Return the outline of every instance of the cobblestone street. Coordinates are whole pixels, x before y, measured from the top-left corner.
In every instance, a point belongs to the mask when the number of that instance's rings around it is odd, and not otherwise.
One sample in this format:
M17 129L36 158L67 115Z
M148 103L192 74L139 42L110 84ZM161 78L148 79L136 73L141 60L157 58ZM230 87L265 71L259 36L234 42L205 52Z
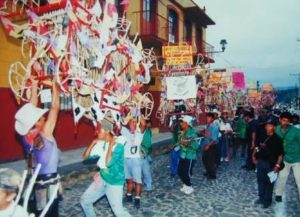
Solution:
M230 217L244 216L251 217L257 216L262 217L274 216L279 217L300 217L300 202L294 178L290 176L287 185L286 193L282 203L273 202L272 207L265 209L253 203L257 198L257 192L256 175L254 171L248 172L239 168L243 163L243 159L235 159L231 164L223 163L218 171L218 175L217 180L212 181L206 179L203 175L203 166L199 159L196 163L192 180L195 191L190 195L185 195L180 191L181 183L179 178L171 179L169 169L169 155L161 155L153 158L153 178L154 190L150 193L146 192L142 193L141 210L136 210L132 204L123 204L132 216L142 216L149 217L151 216L162 217L166 216L171 217L207 217L211 216ZM73 185L65 186L64 199L61 203L60 212L62 217L79 217L84 216L79 203L81 195L90 184L92 179L86 179ZM94 205L98 216L112 217L113 215L106 198L103 198Z

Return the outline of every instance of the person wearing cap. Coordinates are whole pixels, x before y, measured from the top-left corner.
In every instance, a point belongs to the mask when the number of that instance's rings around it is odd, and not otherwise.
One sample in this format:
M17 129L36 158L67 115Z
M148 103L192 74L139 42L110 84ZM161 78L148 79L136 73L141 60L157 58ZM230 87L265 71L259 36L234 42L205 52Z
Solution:
M16 197L18 193L19 187L21 183L22 179L19 173L14 170L7 168L1 168L0 171L0 217L27 217L28 215L27 211L22 207L21 206L16 204L14 200Z
M113 212L116 217L124 217L131 216L123 207L122 201L123 195L123 187L125 182L124 165L124 144L121 143L115 135L113 128L114 128L114 123L113 119L106 116L101 122L101 125L97 136L85 150L83 154L83 159L93 159L98 158L97 164L99 172L94 175L94 180L90 186L86 190L81 197L80 202L86 217L96 217L96 214L94 210L93 204L102 197L106 196Z
M209 179L216 179L216 166L217 148L219 131L218 127L214 124L214 114L212 113L207 113L206 116L207 124L206 131L200 133L204 135L203 141L202 139L201 144L203 148L202 160L206 170L207 171L203 174Z
M284 151L284 162L285 166L279 173L278 179L276 183L275 192L275 199L278 203L282 201L282 197L284 193L287 180L291 169L293 170L294 177L298 188L299 197L300 199L300 130L296 128L290 124L292 120L292 115L288 112L284 112L280 114L279 120L280 124L276 127L276 134L283 139Z
M49 199L44 197L48 193L51 195L52 186L55 186L59 181L59 176L57 172L59 159L58 149L56 141L53 135L57 120L60 106L59 101L59 91L55 81L52 82L52 102L47 118L44 116L49 109L42 109L37 107L38 103L38 90L37 81L31 78L32 85L30 102L22 106L17 112L15 116L15 128L18 134L22 136L24 144L29 147L28 150L33 153L35 161L35 165L41 164L41 166L35 187L36 215L39 215L45 207ZM47 216L53 217L58 216L58 198L56 198L47 212Z
M266 136L261 142L257 144L253 152L252 159L257 168L257 173L258 193L259 199L254 203L258 204L262 204L264 208L268 208L272 203L272 196L273 192L274 182L271 182L267 174L272 171L278 173L282 164L284 151L283 148L283 142L281 138L275 133L276 124L273 119L269 119L265 126Z
M183 183L183 187L180 189L183 193L187 194L191 194L194 190L192 186L191 179L192 172L196 159L196 152L199 146L197 140L196 142L197 134L193 128L193 117L187 115L183 115L179 120L179 123L181 128L181 132L179 136L180 152L180 156L178 168L178 174L180 178Z
M136 118L132 118L128 123L128 128L124 126L121 126L120 132L122 136L126 137L126 143L124 152L125 162L125 175L127 186L127 190L126 195L124 199L125 202L133 202L133 190L135 194L134 203L135 208L140 209L140 204L142 189L142 174L143 154L141 148L143 138L146 125L145 121L142 117L140 123L138 126Z

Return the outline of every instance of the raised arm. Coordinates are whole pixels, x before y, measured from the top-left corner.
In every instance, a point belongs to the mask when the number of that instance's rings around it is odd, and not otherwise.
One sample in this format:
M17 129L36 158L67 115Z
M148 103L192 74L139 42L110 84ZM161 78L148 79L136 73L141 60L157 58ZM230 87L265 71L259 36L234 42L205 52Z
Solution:
M32 84L31 91L30 103L31 103L35 106L37 107L38 105L38 81L33 78L30 78Z
M59 97L59 92L58 87L55 81L53 81L52 88L52 102L48 117L46 121L45 125L43 129L43 133L45 137L51 138L53 135L53 131L54 131L57 120L57 119L59 112L60 104Z
M93 147L94 147L98 140L96 139L95 138L85 150L83 154L82 153L82 158L85 160L88 158Z
M146 120L143 118L141 118L140 125L139 126L141 133L145 133L144 132L146 128Z

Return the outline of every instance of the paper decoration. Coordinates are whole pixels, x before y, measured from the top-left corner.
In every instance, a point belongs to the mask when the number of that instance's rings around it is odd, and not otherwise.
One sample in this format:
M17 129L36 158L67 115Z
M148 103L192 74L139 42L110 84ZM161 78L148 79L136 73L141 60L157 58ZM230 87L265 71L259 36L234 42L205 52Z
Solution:
M137 113L139 119L143 115L149 118L152 108L144 112L142 107L149 102L138 97L143 85L149 82L151 78L151 68L156 60L155 55L152 49L143 49L141 40L130 40L128 34L131 23L122 13L118 19L118 13L114 0L106 0L105 5L101 8L100 0L88 1L67 0L65 8L39 14L34 13L39 6L32 8L30 4L25 6L25 1L13 1L14 7L18 3L18 8L26 7L29 22L24 21L24 25L15 25L1 8L1 19L7 32L13 37L22 38L22 48L28 45L36 52L27 53L23 52L28 57L29 61L24 63L19 62L15 63L10 67L9 78L10 85L15 95L28 102L30 98L25 94L30 88L31 83L26 81L33 75L39 80L39 87L45 102L50 99L46 90L43 94L43 90L55 77L61 91L61 98L71 96L73 116L76 124L84 117L91 119L93 123L101 121L106 113L110 112L117 123L124 123L125 119ZM121 4L126 12L129 1L123 0ZM51 4L49 0L47 10L51 10Z
M242 72L232 72L233 88L238 90L242 90L246 88L245 81L244 73Z
M179 77L168 77L166 78L167 90L167 99L170 100L177 100L181 99L183 100L192 98L196 98L197 94L197 89L196 80L195 76L181 76Z
M97 17L100 17L102 13L102 9L100 4L99 1L100 0L96 0L94 5L89 11Z
M51 89L43 89L40 93L41 103L51 103L52 99Z

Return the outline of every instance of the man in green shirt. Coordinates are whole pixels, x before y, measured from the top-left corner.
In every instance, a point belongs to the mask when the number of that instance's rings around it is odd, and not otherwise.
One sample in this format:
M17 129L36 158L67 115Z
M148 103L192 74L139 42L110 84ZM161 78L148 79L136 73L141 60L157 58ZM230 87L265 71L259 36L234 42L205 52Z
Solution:
M90 217L97 217L93 207L93 203L102 198L105 194L114 213L118 217L126 217L131 216L123 207L122 203L123 187L125 182L124 165L124 146L118 139L114 134L113 127L114 123L113 123L111 118L105 118L101 123L101 127L98 134L97 138L92 141L92 142L83 153L83 159L99 157L97 164L99 168L99 173L95 174L93 183L89 186L82 196L80 202L84 212L85 216Z
M234 126L234 130L236 133L235 150L236 152L239 146L241 146L241 157L245 157L246 145L246 140L245 142L246 135L246 131L248 123L247 123L245 119L244 119L242 114L241 113L237 120Z
M276 129L276 134L283 139L284 153L284 161L285 167L280 171L278 180L277 180L275 193L276 193L275 199L278 203L282 201L282 196L284 192L286 183L291 169L292 169L298 189L299 196L300 198L300 130L291 125L290 124L292 120L292 115L288 112L283 112L280 116L279 120L280 124Z
M178 168L178 174L180 178L183 183L183 187L180 190L186 194L191 194L194 190L191 183L190 177L192 173L192 170L196 160L196 152L199 146L199 144L197 140L197 134L193 128L192 127L193 117L187 115L183 115L180 119L180 126L182 130L180 136L179 135L180 153L180 158Z
M151 166L151 158L150 154L152 149L152 137L151 124L151 120L146 120L146 128L144 132L143 138L141 146L141 150L143 155L142 170L143 181L145 188L142 190L148 191L152 191L152 185Z

